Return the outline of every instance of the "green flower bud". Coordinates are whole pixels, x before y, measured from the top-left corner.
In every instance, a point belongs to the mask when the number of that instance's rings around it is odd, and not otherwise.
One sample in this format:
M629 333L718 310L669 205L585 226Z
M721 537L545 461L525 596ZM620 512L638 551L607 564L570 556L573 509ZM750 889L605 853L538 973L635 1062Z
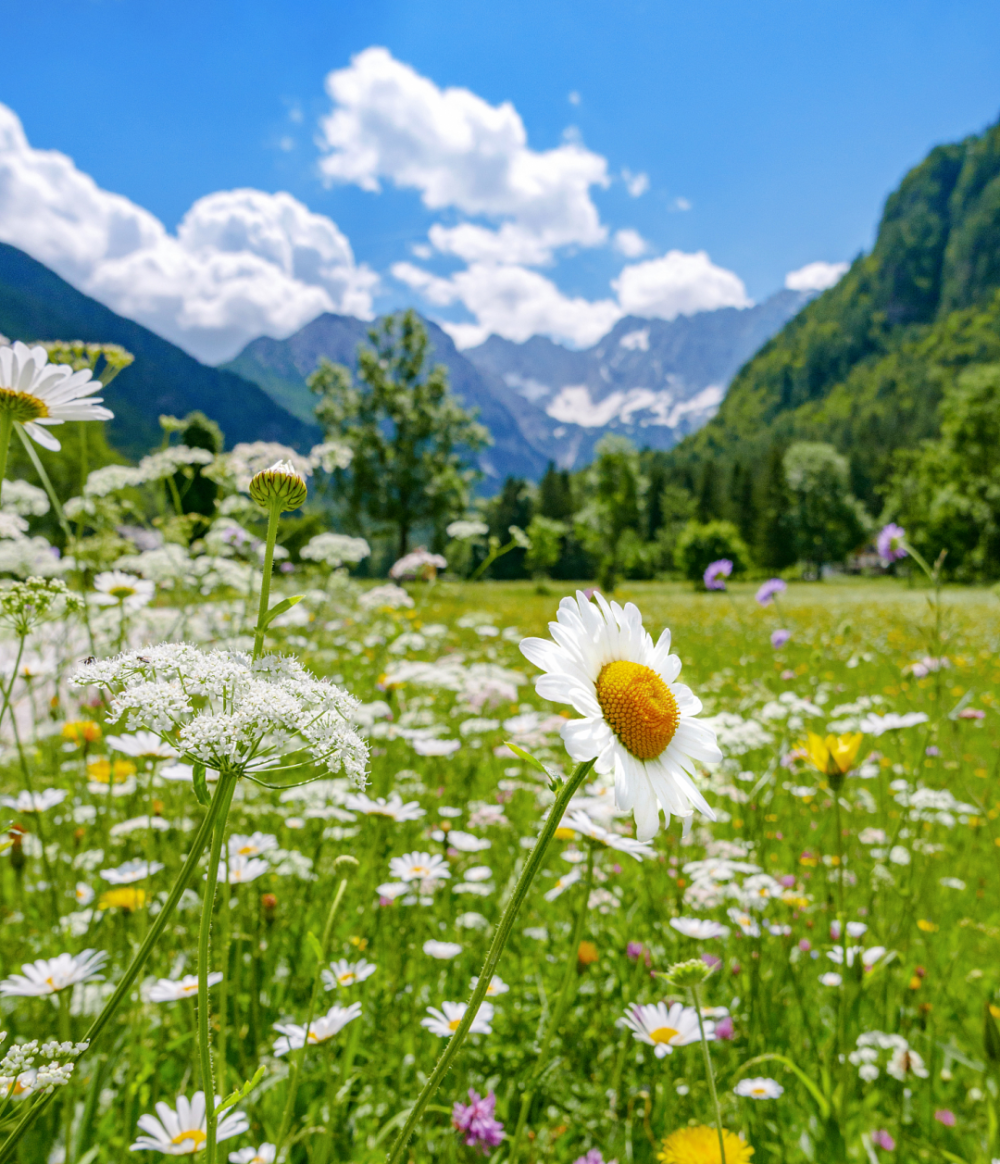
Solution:
M668 985L678 988L690 988L699 986L708 978L712 971L710 967L700 959L692 959L671 965L666 972L659 975Z
M256 474L251 480L249 487L250 496L262 509L270 510L273 504L278 503L280 512L295 510L303 505L307 496L307 486L304 478L289 461L278 461L273 466Z

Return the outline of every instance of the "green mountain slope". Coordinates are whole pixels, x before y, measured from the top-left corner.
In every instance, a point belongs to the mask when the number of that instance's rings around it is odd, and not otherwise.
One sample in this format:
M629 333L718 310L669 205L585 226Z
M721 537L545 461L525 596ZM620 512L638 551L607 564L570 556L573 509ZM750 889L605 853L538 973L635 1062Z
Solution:
M856 492L876 508L877 491L890 472L892 453L937 433L937 405L944 386L966 364L998 359L1000 348L1000 186L1000 123L959 143L939 147L909 173L887 201L872 253L858 258L841 281L804 309L738 373L715 419L675 450L677 464L760 455L769 445L799 438L830 441L850 456Z
M115 416L106 428L109 440L118 450L131 456L141 456L162 439L157 417L165 413L181 416L197 408L220 423L229 447L240 441L271 440L306 449L320 438L319 429L286 412L254 383L231 372L203 365L178 347L84 295L40 263L12 246L0 243L0 331L9 338L29 341L61 339L119 343L135 355L135 364L121 372L102 394Z

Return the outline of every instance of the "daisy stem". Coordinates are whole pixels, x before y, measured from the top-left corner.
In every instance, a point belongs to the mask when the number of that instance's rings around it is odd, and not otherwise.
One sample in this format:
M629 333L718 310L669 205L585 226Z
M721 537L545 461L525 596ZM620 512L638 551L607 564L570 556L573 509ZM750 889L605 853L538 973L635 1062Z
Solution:
M569 802L593 768L595 760L588 760L578 766L573 774L558 792L550 813L521 873L512 895L496 928L492 942L480 973L478 982L461 1021L412 1108L387 1157L387 1164L397 1164L403 1157L412 1134L462 1045L485 997L500 958L528 890L543 862L548 845L561 821Z
M222 802L214 824L200 926L198 958L198 1026L201 1072L206 1112L206 1164L216 1164L216 1139L217 1123L209 1016L208 978L212 916L226 819L236 783L235 776L223 768L220 772L218 787L213 802L218 799ZM220 1029L225 1025L225 1013L220 1013Z
M281 505L280 501L276 500L271 503L267 530L265 555L263 564L260 596L253 654L255 660L262 654L269 599L273 561L273 552L277 534Z
M153 948L157 943L179 900L198 864L222 806L221 782L193 840L191 849L163 907L150 927L139 949L104 1008L94 1021L82 1040L89 1051L124 999L130 995L132 987ZM34 1121L49 1105L58 1091L54 1090L27 1111L0 1147L0 1164L8 1164L20 1140ZM75 1064L82 1054L74 1059Z
M707 1077L714 1109L719 1143L721 1164L726 1164L725 1148L721 1114L711 1061L711 1057L706 1040L699 992L697 986L691 986L690 989L698 1020Z
M0 498L2 498L2 486L5 475L10 441L13 429L13 417L8 411L0 412Z
M305 1040L300 1053L292 1059L289 1075L287 1096L276 1146L275 1159L283 1160L282 1150L290 1130L299 1080L300 1069L308 1048L309 1029L314 1019L322 978L322 972L329 958L329 944L334 921L348 884L348 877L344 876L341 880L329 910L320 943L321 957L317 966L305 1022ZM345 857L344 864L350 867L348 863L351 859Z
M547 1064L549 1048L560 1027L563 1016L569 1002L577 970L579 948L583 932L593 880L594 858L594 844L589 844L588 849L587 864L583 887L583 898L576 918L569 951L567 956L562 984L533 1069L523 1094L516 1127L508 1158L508 1164L516 1164L522 1136L538 1082Z

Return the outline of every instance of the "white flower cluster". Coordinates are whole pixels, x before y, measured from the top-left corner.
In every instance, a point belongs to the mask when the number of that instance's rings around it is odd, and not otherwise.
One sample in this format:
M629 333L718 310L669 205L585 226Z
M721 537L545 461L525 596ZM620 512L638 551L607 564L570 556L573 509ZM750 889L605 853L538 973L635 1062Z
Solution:
M105 497L124 490L170 477L185 465L208 465L214 461L215 455L208 450L180 445L159 450L142 458L137 466L110 465L94 470L89 474L84 487L84 497Z
M849 1062L858 1068L860 1078L868 1083L875 1080L880 1074L878 1063L881 1051L891 1051L890 1057L885 1069L890 1076L902 1082L911 1076L927 1078L929 1073L922 1056L911 1048L906 1038L898 1034L889 1034L879 1031L862 1032L857 1038L857 1049L848 1055Z
M364 785L368 749L349 722L358 702L337 686L315 679L296 659L272 655L254 661L246 654L224 650L203 651L186 644L163 644L140 651L128 651L113 659L84 664L73 679L74 685L103 687L112 691L111 717L127 717L127 730L146 729L169 735L187 762L201 762L211 769L244 772L252 765L255 774L285 755L301 751L332 773L341 769L360 785Z
M4 480L2 494L2 510L7 513L18 515L22 517L42 516L48 513L50 506L48 497L44 490L21 479Z
M356 563L369 556L371 551L366 539L352 537L331 532L325 532L313 537L301 550L301 558L321 562L332 568L336 568L345 563Z
M75 1065L73 1061L86 1051L89 1044L85 1042L80 1043L48 1041L40 1045L37 1039L10 1047L0 1063L0 1100L14 1094L21 1095L38 1092L46 1092L70 1082ZM32 1066L39 1055L48 1062L36 1069ZM0 1036L0 1043L5 1038L5 1034Z
M347 446L338 442L326 441L312 448L309 455L309 460L314 468L321 468L324 472L331 473L338 469L345 469L350 465L353 455L352 450Z

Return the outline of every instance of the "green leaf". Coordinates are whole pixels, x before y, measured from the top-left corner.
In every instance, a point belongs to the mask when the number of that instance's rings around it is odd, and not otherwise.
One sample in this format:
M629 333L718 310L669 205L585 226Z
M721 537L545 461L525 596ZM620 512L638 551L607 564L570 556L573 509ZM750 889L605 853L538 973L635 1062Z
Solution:
M306 933L306 940L318 960L322 964L325 960L323 950L320 942L311 931Z
M228 1109L247 1097L247 1096L260 1081L264 1074L266 1069L264 1065L260 1065L251 1079L247 1081L239 1088L234 1091L227 1097L222 1102L215 1110L217 1115Z
M194 791L197 799L200 804L207 807L212 801L207 788L206 769L204 764L200 763L193 764L192 777Z
M506 747L522 760L544 774L547 778L551 778L550 774L541 762L525 750L510 741L506 741Z
M304 595L297 595L282 600L269 609L264 615L262 620L263 628L265 628L279 615L284 613L302 601Z

